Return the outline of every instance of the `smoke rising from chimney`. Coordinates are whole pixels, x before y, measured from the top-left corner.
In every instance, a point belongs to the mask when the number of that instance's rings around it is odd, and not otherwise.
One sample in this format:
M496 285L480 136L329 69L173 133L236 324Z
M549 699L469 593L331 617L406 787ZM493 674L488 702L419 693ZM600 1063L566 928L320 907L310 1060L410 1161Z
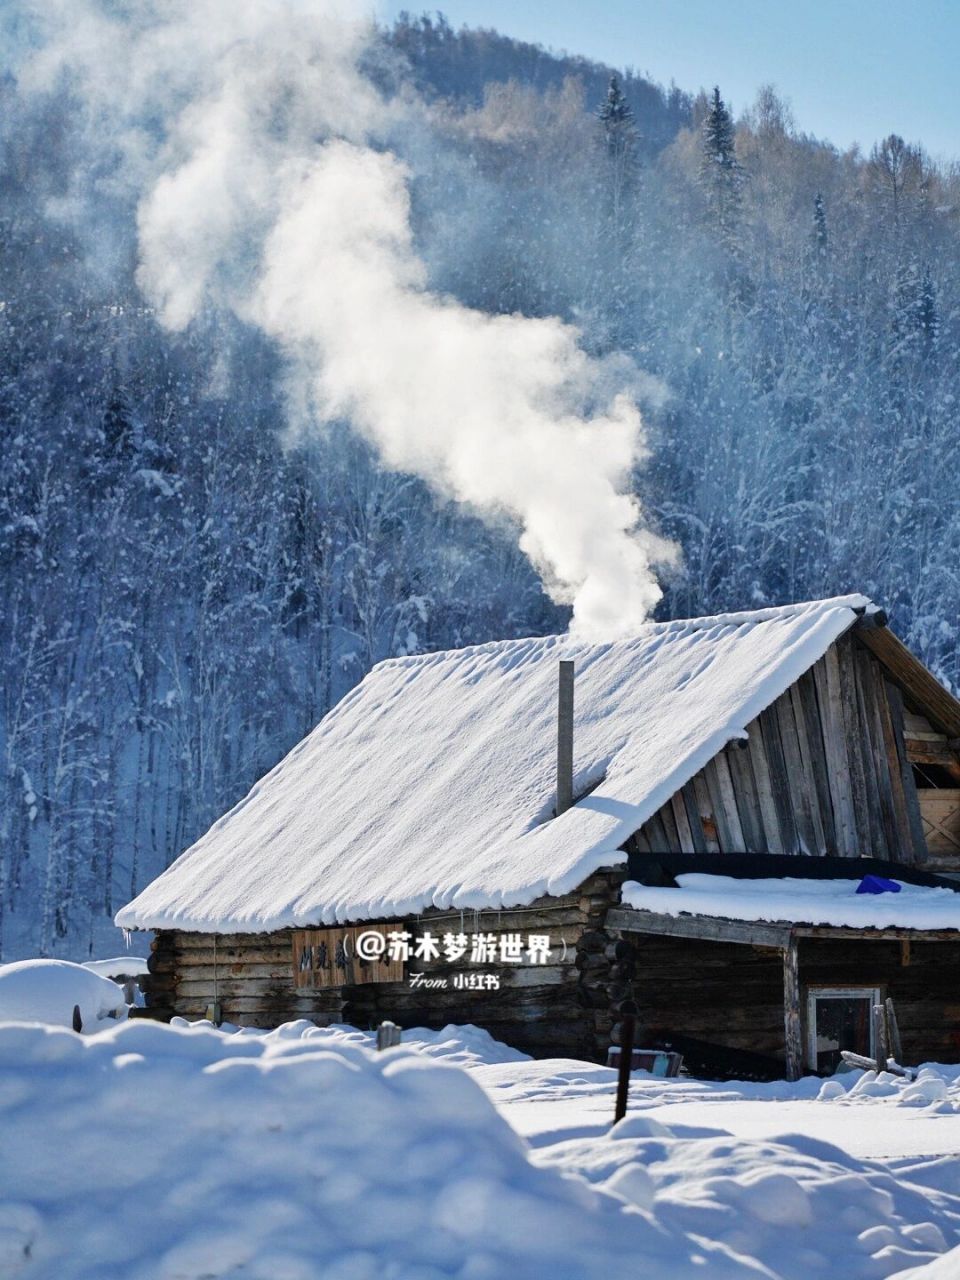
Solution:
M507 515L520 526L520 544L556 601L573 605L573 631L603 640L632 632L648 617L661 596L653 566L674 559L674 548L643 527L639 505L629 490L632 469L644 455L644 435L635 400L644 378L628 361L590 359L580 347L578 330L560 320L484 314L431 291L412 234L408 169L385 145L416 105L384 101L358 66L372 35L351 5L295 0L158 0L120 7L86 0L45 8L43 41L21 68L20 86L42 91L68 78L103 146L122 154L119 183L128 185L137 205L140 286L170 329L182 329L207 307L226 308L279 343L289 362L287 389L292 424L309 431L334 418L348 419L391 468L418 474L438 490L489 516Z

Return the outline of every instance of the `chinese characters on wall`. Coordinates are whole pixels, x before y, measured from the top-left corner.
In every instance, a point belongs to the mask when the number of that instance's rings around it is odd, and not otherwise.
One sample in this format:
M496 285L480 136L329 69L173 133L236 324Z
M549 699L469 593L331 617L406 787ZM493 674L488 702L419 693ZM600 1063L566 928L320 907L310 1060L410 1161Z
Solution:
M549 964L553 951L549 934L443 932L439 934L426 930L418 934L392 923L383 925L341 926L335 928L293 931L293 966L296 987L320 987L404 981L405 966L417 962L469 966L484 965L513 966ZM460 973L453 975L452 986L463 989L496 990L501 984L496 974ZM447 986L447 980L438 978L424 984L422 974L410 973L411 985Z

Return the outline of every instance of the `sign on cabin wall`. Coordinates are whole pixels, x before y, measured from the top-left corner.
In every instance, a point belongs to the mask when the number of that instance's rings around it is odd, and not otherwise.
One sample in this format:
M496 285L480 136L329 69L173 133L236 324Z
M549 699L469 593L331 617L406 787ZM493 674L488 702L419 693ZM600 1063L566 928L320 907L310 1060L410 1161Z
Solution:
M391 959L387 945L389 933L403 930L402 922L397 924L346 926L309 930L294 930L292 934L293 971L295 986L299 988L322 988L402 981L404 976L403 959ZM356 940L360 934L382 934L384 943L379 956L366 960L357 954ZM376 948L366 947L367 954Z

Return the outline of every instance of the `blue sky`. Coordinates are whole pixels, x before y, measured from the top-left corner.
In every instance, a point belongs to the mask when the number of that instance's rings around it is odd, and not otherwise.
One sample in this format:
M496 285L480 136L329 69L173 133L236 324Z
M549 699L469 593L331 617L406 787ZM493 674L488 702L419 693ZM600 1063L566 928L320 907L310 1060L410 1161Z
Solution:
M454 25L490 26L515 37L649 73L655 80L693 90L717 83L737 111L751 102L759 85L771 81L791 105L799 128L843 147L857 141L864 149L893 131L922 144L935 158L960 160L960 0L667 0L607 0L602 4L563 0L448 0L436 5ZM381 18L391 18L404 8L419 14L427 6L391 0L374 0Z

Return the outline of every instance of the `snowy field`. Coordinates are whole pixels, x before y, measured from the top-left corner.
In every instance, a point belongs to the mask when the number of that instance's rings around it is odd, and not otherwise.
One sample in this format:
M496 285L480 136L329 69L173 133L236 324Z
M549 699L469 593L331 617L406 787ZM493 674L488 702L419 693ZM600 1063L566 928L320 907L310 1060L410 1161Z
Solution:
M948 1280L960 1271L960 1067L926 1067L915 1083L857 1072L822 1084L724 1085L635 1075L628 1118L611 1130L614 1072L570 1060L532 1061L473 1027L406 1033L401 1048L376 1054L369 1033L295 1022L268 1034L133 1019L84 1036L54 1025L0 1023L0 1276L26 1280L196 1280L236 1276L262 1280L502 1280L604 1280L613 1275L664 1277L868 1278L893 1276Z

